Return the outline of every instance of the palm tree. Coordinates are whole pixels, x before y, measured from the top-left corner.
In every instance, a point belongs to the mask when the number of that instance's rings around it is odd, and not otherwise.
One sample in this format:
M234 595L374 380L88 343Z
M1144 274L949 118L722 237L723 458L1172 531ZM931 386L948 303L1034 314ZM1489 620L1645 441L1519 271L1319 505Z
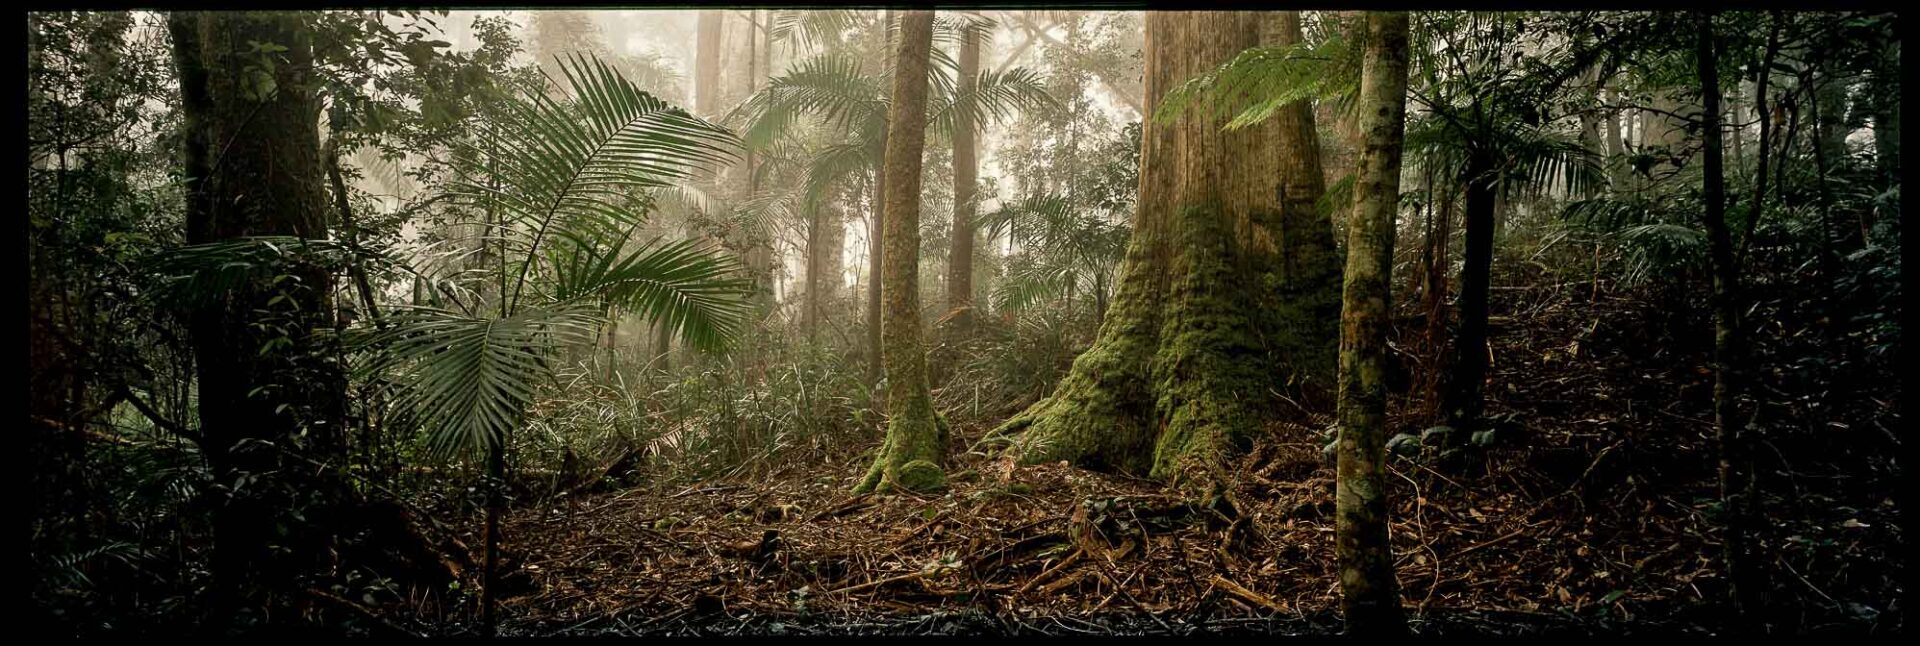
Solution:
M672 329L695 347L714 351L728 344L742 324L749 284L740 278L738 261L693 241L665 242L657 239L630 249L627 243L652 210L658 192L703 166L725 162L736 145L730 133L647 94L597 58L571 57L560 64L569 91L564 95L530 94L515 104L511 118L490 126L499 146L467 145L460 151L470 163L446 190L450 202L486 214L484 239L502 258L491 309L450 292L458 311L432 307L409 307L372 340L378 356L368 369L394 375L402 393L396 404L426 432L430 446L443 456L468 451L486 453L490 477L486 550L485 622L492 625L506 447L541 382L550 375L549 357L564 345L590 342L611 310L639 314Z

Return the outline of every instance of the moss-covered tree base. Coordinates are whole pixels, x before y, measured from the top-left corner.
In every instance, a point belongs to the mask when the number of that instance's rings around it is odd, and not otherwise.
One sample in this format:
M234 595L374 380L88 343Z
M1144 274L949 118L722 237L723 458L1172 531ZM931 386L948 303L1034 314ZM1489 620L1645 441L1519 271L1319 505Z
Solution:
M1080 356L1054 393L993 431L994 435L1023 432L1011 447L1025 464L1064 460L1086 468L1114 470L1182 483L1202 483L1231 453L1243 447L1272 414L1269 402L1274 365L1256 332L1259 300L1248 296L1246 270L1229 239L1226 223L1209 207L1189 207L1178 218L1180 236L1169 261L1161 266L1129 267L1129 274L1143 271L1167 277L1160 285L1142 275L1128 275L1095 345Z
M941 466L950 437L950 428L944 416L934 411L928 398L922 412L920 404L911 406L909 414L895 416L889 420L886 439L874 462L853 492L860 494L902 492L925 493L945 489L946 477Z

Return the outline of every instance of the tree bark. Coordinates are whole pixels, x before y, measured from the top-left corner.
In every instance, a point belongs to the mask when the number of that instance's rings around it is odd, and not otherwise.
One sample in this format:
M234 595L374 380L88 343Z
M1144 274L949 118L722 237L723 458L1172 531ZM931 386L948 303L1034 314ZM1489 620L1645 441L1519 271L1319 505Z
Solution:
M1408 68L1408 19L1405 13L1370 12L1367 19L1369 33L1361 77L1361 124L1365 137L1360 157L1348 242L1340 348L1336 504L1336 551L1340 564L1343 615L1348 635L1396 635L1405 633L1389 538L1385 453L1387 388L1386 330L1390 324L1390 282L1399 186Z
M918 296L919 205L926 122L927 70L930 58L933 11L904 11L901 21L899 46L896 50L888 143L883 165L890 189L885 202L885 230L883 352L886 364L888 425L885 443L856 491L931 491L945 486L944 465L948 435L944 420L935 412L928 384Z
M1093 346L1079 357L1053 394L1002 425L994 434L1025 431L1012 448L1024 463L1067 460L1085 467L1111 469L1196 485L1214 478L1228 453L1239 449L1284 407L1267 395L1274 374L1292 358L1274 351L1291 331L1279 327L1277 286L1284 274L1281 160L1277 122L1235 131L1222 131L1223 119L1192 111L1171 123L1150 122L1143 133L1139 199L1118 288ZM1149 12L1146 39L1146 114L1171 86L1212 69L1260 42L1264 17L1256 12Z
M970 310L975 299L972 281L975 232L977 158L976 153L976 132L970 109L955 111L952 131L953 195L954 207L949 258L948 289L949 331L963 337L971 327L972 317L965 310ZM967 29L962 35L958 65L958 94L970 95L976 87L980 64L980 39L977 30Z
M1744 342L1740 318L1742 296L1730 232L1724 217L1725 200L1719 115L1719 87L1711 15L1704 12L1695 15L1697 30L1697 71L1704 104L1703 199L1703 224L1707 230L1712 274L1711 303L1714 315L1714 429L1718 446L1720 493L1727 520L1723 527L1723 555L1735 608L1746 620L1736 622L1752 630L1753 619L1760 618L1762 585L1749 553L1751 508L1756 501L1742 421L1740 400L1744 374Z
M881 275L883 268L884 248L882 242L885 215L884 211L888 185L888 178L884 170L876 170L874 196L868 230L868 274L866 319L867 329L867 382L877 385L883 374L881 303L882 297ZM882 51L890 55L893 43L889 32L894 21L894 12L890 9L883 12L880 28L884 44ZM879 144L883 150L888 147L891 125L881 132Z
M1333 386L1341 293L1341 261L1335 246L1332 213L1322 214L1316 204L1326 190L1318 132L1311 102L1300 101L1281 108L1274 117L1280 180L1280 266L1277 276L1278 305L1274 351L1280 356L1284 382L1289 383L1309 401L1319 401ZM1290 46L1304 41L1298 11L1274 12L1264 41L1273 46Z
M331 545L329 513L339 496L330 477L284 464L282 450L301 449L322 463L343 452L344 374L324 350L319 335L333 326L332 277L316 267L296 266L286 271L298 281L257 281L234 288L215 304L188 314L195 353L203 447L217 482L237 483L244 474L255 480L229 490L229 499L214 511L216 612L227 614L255 601L274 602L256 592L291 592L302 573L318 571ZM327 202L318 131L319 103L314 91L311 35L298 14L253 12L173 13L168 20L180 76L186 144L183 163L189 182L187 240L190 245L264 234L325 239ZM277 526L304 512L312 531L295 528L282 537ZM285 49L267 54L254 51L257 43L270 43ZM290 343L262 351L283 334Z

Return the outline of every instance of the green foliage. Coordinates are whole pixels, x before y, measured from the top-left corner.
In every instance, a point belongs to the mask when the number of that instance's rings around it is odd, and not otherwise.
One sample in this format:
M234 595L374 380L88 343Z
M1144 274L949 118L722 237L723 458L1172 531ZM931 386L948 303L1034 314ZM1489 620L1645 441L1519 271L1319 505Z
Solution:
M1232 115L1222 129L1235 130L1265 122L1285 106L1302 101L1335 100L1338 105L1350 107L1360 81L1360 48L1346 38L1337 35L1315 42L1305 42L1283 47L1258 47L1245 50L1218 68L1176 86L1163 97L1153 118L1161 122L1170 122L1189 110L1197 110L1209 121Z

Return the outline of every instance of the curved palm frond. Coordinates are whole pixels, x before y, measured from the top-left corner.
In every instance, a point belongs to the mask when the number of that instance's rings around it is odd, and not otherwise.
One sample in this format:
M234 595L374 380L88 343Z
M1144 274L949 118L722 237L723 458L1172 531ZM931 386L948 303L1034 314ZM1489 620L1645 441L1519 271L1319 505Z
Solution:
M701 350L716 351L728 346L744 325L747 308L746 294L752 289L751 281L741 278L743 269L738 260L700 240L665 241L656 238L629 252L623 252L618 245L578 249L556 260L567 269L557 272L554 298L564 303L600 299L608 305L658 321Z
M516 300L546 238L560 232L636 222L646 213L635 196L637 189L659 187L691 174L696 168L730 162L737 142L731 133L647 94L597 58L574 56L562 60L560 67L568 82L570 100L564 103L543 93L531 93L522 101L510 103L512 116L496 126L478 177L462 176L451 192L472 206L497 212L520 229L525 253L511 299ZM478 144L464 144L480 153Z
M598 325L598 309L585 305L549 309L539 308L504 318L479 318L437 308L410 308L394 314L392 328L374 337L379 351L364 370L378 372L397 371L402 387L396 405L405 417L425 431L430 449L443 456L497 445L515 428L547 370L546 350L562 344L590 342Z
M989 71L980 74L970 91L959 91L930 101L929 127L939 132L950 133L956 116L967 113L975 124L1002 123L1018 111L1034 112L1060 109L1060 104L1046 89L1043 81L1037 72L1026 68L1013 68L997 73Z
M786 73L772 79L762 91L749 98L732 117L745 122L744 142L755 150L764 148L789 130L792 124L804 115L813 115L843 127L885 119L886 109L883 89L875 78L862 72L860 61L852 56L830 53L809 58L792 65Z
M787 44L789 52L797 51L803 47L817 47L842 41L847 33L860 24L860 13L852 10L776 10L771 17L769 31L773 40Z
M1207 120L1233 115L1224 128L1232 131L1261 123L1273 116L1281 107L1305 100L1345 97L1353 95L1359 88L1359 51L1344 38L1333 37L1316 44L1301 43L1287 46L1249 48L1218 68L1182 83L1166 93L1153 117L1167 123L1191 109L1200 109Z

